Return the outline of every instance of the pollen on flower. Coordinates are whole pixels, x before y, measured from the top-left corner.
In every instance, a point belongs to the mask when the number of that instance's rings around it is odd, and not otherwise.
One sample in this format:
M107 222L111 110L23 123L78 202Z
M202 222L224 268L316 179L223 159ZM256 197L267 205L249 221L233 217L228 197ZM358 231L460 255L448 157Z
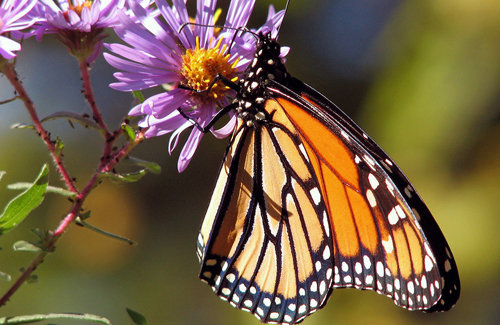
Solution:
M221 46L222 39L212 48L207 49L199 47L199 38L196 38L196 49L188 49L182 58L183 62L182 67L180 72L185 79L180 83L186 87L198 91L203 91L208 90L218 73L219 74L233 81L237 79L236 74L237 70L235 67L239 59L233 63L229 63L230 54L223 54L226 50L226 45ZM222 98L229 89L222 81L215 82L209 91L195 94L198 99L206 103L212 103Z
M79 4L74 4L72 3L76 1L74 0L70 0L69 2L68 0L69 10L75 11L73 12L77 13L80 17L81 15L81 13L84 7L91 8L93 3L93 0L86 0ZM67 11L63 13L63 14L67 22L68 21L69 23L69 16L68 11Z

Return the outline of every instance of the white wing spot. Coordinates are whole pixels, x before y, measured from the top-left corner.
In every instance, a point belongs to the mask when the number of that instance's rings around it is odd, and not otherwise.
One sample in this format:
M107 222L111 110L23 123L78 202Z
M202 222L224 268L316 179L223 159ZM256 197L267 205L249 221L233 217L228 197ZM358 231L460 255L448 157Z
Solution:
M306 293L304 288L300 288L299 293L300 296L305 296L305 292Z
M321 281L321 282L319 286L319 291L322 296L324 294L326 289L326 285L325 281Z
M251 83L250 87L253 89L257 88L258 86L258 82L255 81Z
M326 235L329 237L330 237L330 233L329 226L328 217L326 211L323 211L323 226L325 230Z
M355 265L355 270L357 274L361 274L362 270L362 266L360 262L357 262Z
M368 285L372 285L373 283L374 278L373 277L372 275L367 275L365 279L365 283Z
M351 276L347 275L345 276L344 277L344 282L347 283L351 283L352 281L352 280Z
M346 132L342 130L341 133L341 134L346 140L350 141L350 137L349 136Z
M240 299L241 298L237 295L233 295L232 300L234 301L232 302L239 303Z
M433 263L430 257L428 256L430 255L426 255L424 259L425 266L425 270L428 272L432 270L433 266Z
M340 281L340 275L339 274L335 274L334 279L334 283L339 283Z
M357 277L355 277L355 284L359 286L362 284L361 280Z
M245 300L243 304L245 304L243 305L249 308L252 307L253 303L252 300L248 300L250 299L246 300Z
M392 284L388 283L386 284L387 292L391 292L393 291L393 287Z
M375 163L372 158L367 155L364 155L363 157L365 161L374 172L375 170Z
M409 293L412 294L414 294L415 290L414 285L412 281L409 281L407 284L407 288Z
M343 272L348 272L349 268L347 263L345 261L341 263L343 264L342 265L341 267Z
M396 211L398 215L400 218L401 219L407 218L406 217L406 215L404 211L400 205L399 204L395 206Z
M236 278L235 274L231 273L227 275L226 278L230 283L233 283L234 282Z
M279 317L280 314L277 312L273 312L270 314L270 318L273 319L275 319Z
M371 173L368 175L368 179L371 186L373 190L377 190L376 189L379 185L379 183L376 177Z
M399 291L400 289L400 281L399 279L395 279L394 282L395 289Z
M373 193L369 188L366 192L366 197L368 200L368 202L372 208L375 207L376 207L377 203L376 199Z
M281 299L279 297L275 297L275 303L276 305L280 305L281 303Z
M243 293L246 292L247 288L245 284L241 283L239 286L239 290Z
M360 157L356 155L355 158L355 163L358 164L362 161L361 160Z
M323 259L326 260L330 258L330 250L329 246L326 246L323 252Z
M424 305L427 305L428 301L426 296L424 294L422 297L422 302L423 300Z
M384 275L384 267L382 263L382 262L378 261L380 262L377 262L376 266L376 270L379 277L383 277Z
M284 321L288 323L292 321L292 317L289 315L285 315L284 317Z
M322 266L320 261L317 261L315 264L316 272L319 272L321 270L321 266Z
M385 182L387 188L391 194L391 195L395 197L394 187L393 186L390 182L389 179L386 179Z
M385 161L388 165L393 166L393 164L391 160L387 159L385 159Z
M266 298L263 299L263 304L267 307L269 307L271 305L271 301L270 299L266 297Z
M318 286L316 281L313 281L311 284L310 288L311 292L316 292L318 290Z
M326 272L326 277L329 281L331 277L332 276L332 272L333 272L331 268L328 268Z
M387 240L382 240L382 244L387 254L391 254L393 251L394 245L393 247L393 242L391 236L389 236Z
M225 271L228 269L229 265L227 262L224 262L223 267L222 265L222 270Z
M314 299L311 299L310 302L310 307L312 308L316 308L318 305L318 301Z
M365 269L369 269L371 266L371 261L369 256L368 255L364 255L363 260L365 268Z
M300 306L298 310L299 315L300 314L305 313L307 309L306 304L305 306L304 304Z
M309 158L307 154L306 150L303 144L301 142L299 145L299 148L302 154L309 163Z
M231 292L232 291L228 288L223 288L221 291L223 295L224 295L228 296Z
M317 187L315 187L310 190L310 192L311 196L315 204L318 205L321 201L321 196L319 191Z
M292 304L294 303L290 304L289 303L288 308L289 310L294 311L296 310L296 304Z
M251 294L255 294L257 292L256 287L253 286L249 288L251 289L249 290Z
M388 215L388 220L391 225L395 225L398 221L399 220L398 215L395 209L396 208L392 208Z

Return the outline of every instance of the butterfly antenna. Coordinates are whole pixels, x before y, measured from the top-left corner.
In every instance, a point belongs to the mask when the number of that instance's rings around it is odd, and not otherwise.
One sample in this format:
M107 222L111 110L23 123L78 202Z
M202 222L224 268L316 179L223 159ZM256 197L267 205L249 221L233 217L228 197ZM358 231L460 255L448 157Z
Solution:
M288 13L288 11L290 0L287 0L284 11L284 15L282 20L283 22L285 18L287 13ZM277 30L277 33L276 40L278 39L280 32L280 31L282 24L280 24Z

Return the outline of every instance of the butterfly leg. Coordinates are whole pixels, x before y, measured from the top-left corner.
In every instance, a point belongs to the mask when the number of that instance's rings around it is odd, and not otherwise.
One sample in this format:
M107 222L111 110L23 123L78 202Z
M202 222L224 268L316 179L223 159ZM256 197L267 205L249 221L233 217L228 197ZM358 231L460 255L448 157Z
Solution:
M177 109L179 112L181 116L182 116L192 123L195 127L203 133L206 133L210 131L210 130L219 119L224 116L230 111L236 108L237 107L237 103L233 103L233 104L228 105L217 112L205 127L201 126L198 122L188 116L179 108Z

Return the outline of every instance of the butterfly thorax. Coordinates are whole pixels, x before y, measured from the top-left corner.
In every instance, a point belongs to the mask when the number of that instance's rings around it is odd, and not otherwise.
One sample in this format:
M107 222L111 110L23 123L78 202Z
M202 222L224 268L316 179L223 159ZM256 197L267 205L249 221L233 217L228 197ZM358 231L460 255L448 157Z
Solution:
M257 123L265 121L270 118L263 108L266 101L271 95L267 90L268 85L275 80L281 83L286 80L287 74L286 69L280 55L280 44L268 34L264 34L260 33L255 52L254 58L246 70L242 79L240 79L237 100L239 105L236 109L239 118L243 120L249 128Z

